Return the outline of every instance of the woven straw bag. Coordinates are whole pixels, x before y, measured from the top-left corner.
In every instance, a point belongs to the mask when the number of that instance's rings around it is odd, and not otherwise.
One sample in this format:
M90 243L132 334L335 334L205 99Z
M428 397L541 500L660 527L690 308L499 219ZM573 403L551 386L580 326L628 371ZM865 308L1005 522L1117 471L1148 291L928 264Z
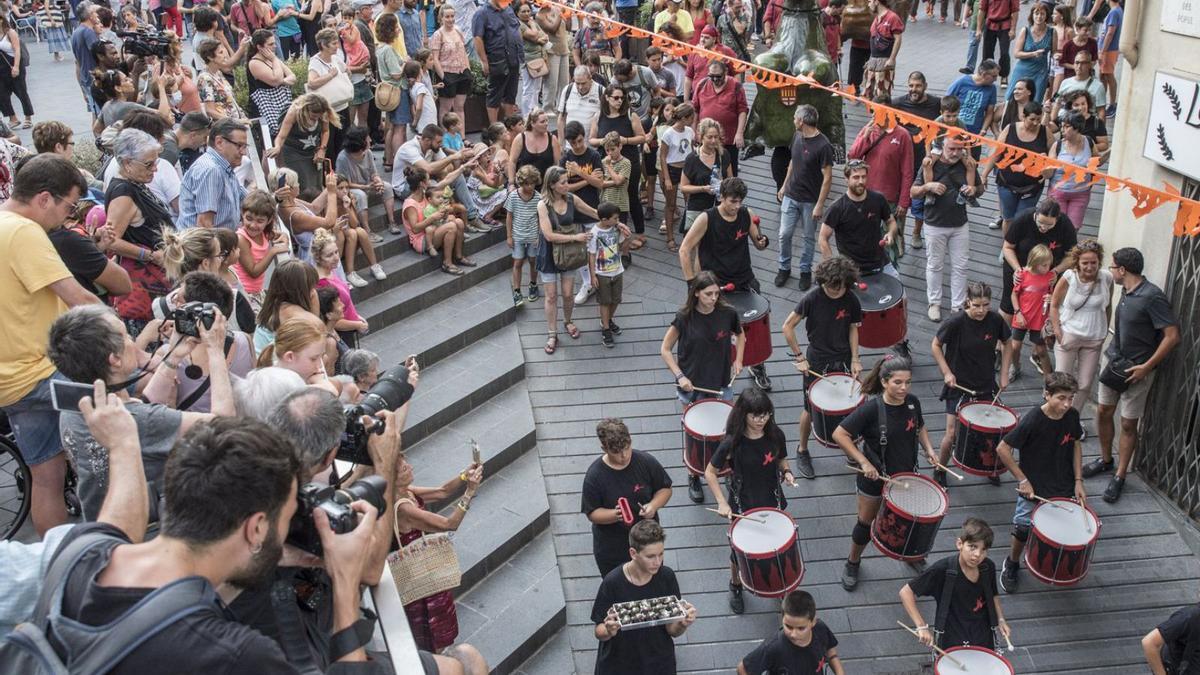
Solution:
M424 535L387 556L387 562L401 597L402 604L406 605L441 592L457 588L461 581L460 565L449 533L438 533L430 535ZM409 499L399 499L396 504L397 512L401 503L413 501ZM400 537L397 516L395 531L398 542Z

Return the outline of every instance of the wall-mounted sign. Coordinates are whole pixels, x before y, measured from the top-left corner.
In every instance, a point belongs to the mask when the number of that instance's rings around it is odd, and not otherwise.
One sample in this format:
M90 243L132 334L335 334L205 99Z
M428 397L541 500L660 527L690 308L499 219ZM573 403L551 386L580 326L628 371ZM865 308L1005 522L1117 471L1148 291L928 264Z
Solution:
M1200 181L1200 125L1200 82L1169 73L1160 71L1156 73L1143 152L1145 157L1171 170Z
M1200 37L1200 0L1163 0L1161 19L1161 29L1168 32L1177 33L1194 37Z

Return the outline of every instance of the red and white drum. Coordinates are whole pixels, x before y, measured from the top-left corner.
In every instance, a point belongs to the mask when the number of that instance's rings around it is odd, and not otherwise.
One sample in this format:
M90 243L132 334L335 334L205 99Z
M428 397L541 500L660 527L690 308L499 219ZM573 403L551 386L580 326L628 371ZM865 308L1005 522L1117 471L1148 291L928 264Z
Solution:
M907 336L907 326L905 290L900 280L882 272L861 277L860 283L852 288L862 305L863 319L858 331L860 346L871 348L885 348L901 343Z
M811 384L806 394L811 416L813 433L817 441L830 448L838 447L832 438L833 432L846 417L863 404L866 398L862 391L861 383L851 375L843 373L829 373Z
M1066 586L1076 584L1086 576L1100 532L1101 523L1094 511L1067 498L1054 498L1048 503L1041 503L1034 509L1031 519L1032 525L1024 556L1026 566L1031 574L1043 582L1053 585Z
M904 561L914 561L924 559L933 547L935 538L948 509L949 502L947 492L933 480L916 473L903 472L890 475L893 482L885 484L882 493L883 500L879 511L872 525L871 538L880 552L889 557Z
M961 675L965 673L972 675L1014 675L1014 669L1008 660L995 651L983 647L973 646L957 646L945 650L949 656L939 656L935 663L933 668L935 675Z
M769 360L772 350L769 319L770 313L770 303L766 297L753 291L744 291L740 292L728 292L723 295L737 313L744 333L746 343L742 361L744 368L759 365Z
M1015 412L1006 406L983 401L966 403L959 409L957 418L961 428L956 435L952 457L953 463L972 475L989 477L998 476L1007 471L995 449L1005 434L1016 426L1018 418Z
M683 462L689 473L702 476L716 449L725 436L726 423L733 404L726 401L717 399L702 399L688 405L684 410L681 422L683 433ZM728 475L732 470L730 465L719 475Z
M745 589L758 597L771 598L780 598L799 586L804 574L804 569L796 524L787 512L774 508L766 507L749 510L742 514L749 517L734 519L727 533L739 572L739 577Z

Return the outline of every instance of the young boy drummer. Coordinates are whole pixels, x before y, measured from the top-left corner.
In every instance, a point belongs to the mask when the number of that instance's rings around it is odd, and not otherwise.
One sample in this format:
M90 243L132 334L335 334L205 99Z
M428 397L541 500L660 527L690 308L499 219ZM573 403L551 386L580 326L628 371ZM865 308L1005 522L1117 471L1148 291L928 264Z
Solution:
M1079 385L1073 375L1053 371L1045 377L1044 404L1028 411L998 445L997 452L1001 460L1017 480L1018 495L1013 521L1011 552L1004 561L999 585L1008 593L1016 592L1018 585L1019 561L1030 532L1032 512L1036 503L1033 498L1075 497L1082 505L1087 499L1081 471L1081 440L1083 432L1078 411L1071 407ZM1014 448L1020 452L1019 462L1012 457Z
M695 620L697 610L689 603L682 601L687 614L675 623L623 632L613 606L618 603L645 600L667 596L680 597L680 589L674 571L663 564L665 533L658 521L641 520L631 528L629 535L629 561L609 572L600 584L591 613L595 637L599 642L595 675L659 675L677 672L673 638L680 637Z
M787 594L782 601L782 627L780 631L765 640L738 664L737 675L759 675L763 673L807 674L814 673L826 673L826 665L837 675L844 675L844 670L837 652L838 641L826 624L816 618L816 603L809 593L797 590Z
M783 324L782 331L793 353L797 355L796 367L803 375L804 405L799 424L800 438L797 454L797 467L800 476L812 480L815 476L808 444L811 433L811 413L807 393L808 389L817 379L809 371L823 375L829 372L848 372L856 378L863 368L859 359L858 328L862 321L862 306L855 293L850 290L859 278L857 266L846 257L836 256L823 261L813 270L818 286L805 294ZM808 343L806 352L802 355L796 336L796 326L804 319Z
M901 588L899 595L902 605L917 629L921 642L927 646L936 645L944 649L955 646L966 645L995 649L994 627L1006 638L1010 637L1010 628L1004 619L996 584L996 568L986 555L993 542L993 531L983 520L969 516L965 521L956 540L957 553L933 563L920 575ZM934 597L936 602L936 616L933 626L928 625L917 605L917 597Z
M967 285L967 301L963 312L956 313L940 325L932 341L931 352L943 376L944 385L940 397L945 403L946 429L940 446L939 460L942 465L948 465L956 434L958 407L971 400L991 400L997 391L994 372L994 359L998 345L1001 351L1000 388L1007 388L1009 381L1010 351L1008 345L1011 330L1002 317L990 307L992 291L987 284L976 281ZM943 487L947 486L946 471L935 468L934 477ZM993 485L999 485L999 477L991 478ZM973 396L958 387L974 390Z
M909 392L912 380L911 363L906 359L888 354L872 369L863 384L863 392L873 397L848 416L833 433L833 439L851 460L857 463L861 473L856 476L858 518L851 535L852 544L840 583L849 592L857 586L862 553L870 540L871 523L879 512L884 484L881 475L916 471L918 445L923 447L931 464L935 457L923 418L920 401ZM854 439L862 437L863 449L856 447Z

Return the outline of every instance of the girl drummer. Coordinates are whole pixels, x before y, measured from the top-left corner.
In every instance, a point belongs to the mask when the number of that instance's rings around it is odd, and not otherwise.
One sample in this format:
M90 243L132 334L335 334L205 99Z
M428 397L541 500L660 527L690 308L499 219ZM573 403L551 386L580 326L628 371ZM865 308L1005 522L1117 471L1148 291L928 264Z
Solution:
M833 433L833 439L851 460L856 462L861 472L856 478L858 498L858 518L851 535L852 543L841 581L844 589L851 591L857 586L862 553L870 539L870 526L879 510L884 483L881 475L916 471L918 464L918 444L925 449L926 455L932 465L935 456L923 419L920 401L909 393L912 379L911 365L908 360L894 355L888 355L878 362L868 375L863 385L863 392L874 397L849 415ZM863 449L859 450L853 439L862 437ZM880 411L885 411L886 420L881 422Z
M944 384L939 399L945 402L946 428L939 451L939 463L947 465L956 435L958 408L971 400L991 400L997 391L994 370L994 360L998 346L1001 354L1000 389L1007 388L1009 381L1009 366L1011 353L1009 347L1010 328L998 313L990 309L991 289L986 283L976 281L968 284L964 311L957 313L941 324L932 342L931 352L943 376ZM947 484L946 471L935 468L934 477L944 488ZM988 478L995 485L999 485L998 475ZM970 389L974 395L963 390Z
M679 400L686 405L702 398L732 399L731 381L741 372L745 341L738 315L722 297L718 279L712 272L702 271L690 281L687 301L677 313L662 341L660 352L674 379ZM699 477L692 474L689 478L688 496L696 503L702 503L704 499ZM678 344L678 358L671 351Z
M794 476L788 465L785 435L773 419L774 406L767 394L757 387L748 387L738 396L729 414L725 438L718 447L705 471L705 480L716 498L718 514L727 518L755 508L765 507L786 509L788 499L782 494L781 481L786 481L791 487L796 485ZM731 555L730 608L736 614L741 614L744 609L741 584L735 559ZM731 465L728 496L722 494L718 480L718 473Z

